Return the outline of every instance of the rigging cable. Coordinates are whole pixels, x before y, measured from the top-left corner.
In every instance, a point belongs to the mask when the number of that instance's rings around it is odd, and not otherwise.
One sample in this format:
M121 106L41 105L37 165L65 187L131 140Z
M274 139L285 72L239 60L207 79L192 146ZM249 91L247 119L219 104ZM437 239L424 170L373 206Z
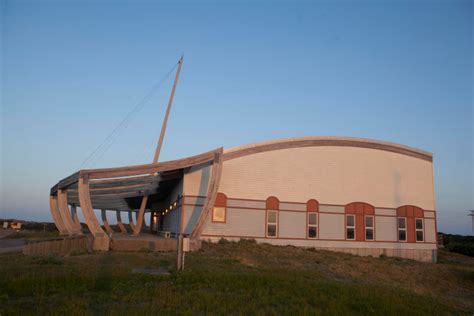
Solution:
M146 104L156 92L158 89L165 81L171 75L178 65L177 63L154 85L153 85L149 92L139 101L125 117L109 134L102 142L82 163L79 168L80 169L85 166L89 164L96 159L101 157L110 147L112 145L119 134L122 131L126 128L133 118L135 114L139 112Z

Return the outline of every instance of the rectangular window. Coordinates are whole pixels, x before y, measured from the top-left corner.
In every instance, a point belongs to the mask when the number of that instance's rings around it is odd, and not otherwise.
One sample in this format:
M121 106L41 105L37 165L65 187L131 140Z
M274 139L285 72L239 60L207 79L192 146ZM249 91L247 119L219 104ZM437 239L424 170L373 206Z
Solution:
M423 220L424 219L416 218L415 221L416 240L418 242L422 242L424 241Z
M267 231L267 237L271 237L273 238L277 237L278 214L278 212L273 210L268 210L267 213L267 228L266 233Z
M398 218L398 240L401 241L406 241L406 218Z
M212 218L212 222L224 223L226 220L226 208L224 207L214 207L213 210Z
M308 220L307 235L309 239L316 239L317 237L317 233L318 229L317 228L318 224L318 220L317 213L308 213Z
M365 216L365 240L374 240L374 217L372 216Z
M355 240L355 216L353 215L347 215L346 218L346 239L349 240Z

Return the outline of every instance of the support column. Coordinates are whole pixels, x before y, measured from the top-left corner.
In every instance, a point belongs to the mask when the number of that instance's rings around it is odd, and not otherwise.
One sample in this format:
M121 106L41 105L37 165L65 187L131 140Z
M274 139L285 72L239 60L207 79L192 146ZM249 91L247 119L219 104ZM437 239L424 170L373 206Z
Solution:
M127 229L126 228L122 222L121 215L121 211L117 210L116 212L117 224L122 234L123 233L127 233Z
M134 232L136 228L135 229L135 225L133 217L133 211L129 210L128 213L129 220L129 224L131 228L132 232Z
M110 244L110 239L105 233L102 229L94 213L90 197L89 182L88 175L84 176L80 176L78 183L78 190L80 203L82 211L89 229L94 238L93 249L100 251L108 251Z
M101 215L102 219L105 229L108 234L113 234L114 231L113 230L110 226L107 219L106 210L104 209L101 210Z
M133 234L137 236L140 232L144 221L144 214L146 207L148 199L148 196L144 196L141 203L139 211L137 215L137 223L133 230Z
M60 214L58 208L57 201L57 197L53 195L50 195L50 209L52 216L54 222L61 236L68 235L68 232L65 228Z
M70 235L82 235L82 231L77 229L77 228L74 224L72 219L67 201L67 189L60 189L57 193L59 211L65 227Z
M73 222L73 223L77 230L81 232L82 234L82 227L80 222L78 218L77 212L77 208L76 205L72 204L71 207L71 215Z

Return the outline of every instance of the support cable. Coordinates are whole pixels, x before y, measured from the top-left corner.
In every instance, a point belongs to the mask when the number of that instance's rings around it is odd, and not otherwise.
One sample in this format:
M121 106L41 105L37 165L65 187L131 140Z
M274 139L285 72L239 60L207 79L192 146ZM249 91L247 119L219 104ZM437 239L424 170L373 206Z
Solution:
M174 71L178 65L178 63L176 63L150 90L128 113L125 117L108 135L82 163L79 168L80 169L87 165L89 165L95 160L101 157L110 147L114 142L119 134L127 127L134 117L147 103L161 86L168 78Z

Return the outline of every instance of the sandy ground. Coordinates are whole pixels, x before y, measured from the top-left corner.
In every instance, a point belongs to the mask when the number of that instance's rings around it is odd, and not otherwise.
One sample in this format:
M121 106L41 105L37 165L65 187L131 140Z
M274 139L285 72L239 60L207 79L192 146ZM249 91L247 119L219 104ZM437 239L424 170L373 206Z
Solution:
M16 239L6 239L9 235L14 233L14 231L12 230L0 230L0 253L15 252L20 252L22 251L22 247L25 243L25 240L20 238Z

